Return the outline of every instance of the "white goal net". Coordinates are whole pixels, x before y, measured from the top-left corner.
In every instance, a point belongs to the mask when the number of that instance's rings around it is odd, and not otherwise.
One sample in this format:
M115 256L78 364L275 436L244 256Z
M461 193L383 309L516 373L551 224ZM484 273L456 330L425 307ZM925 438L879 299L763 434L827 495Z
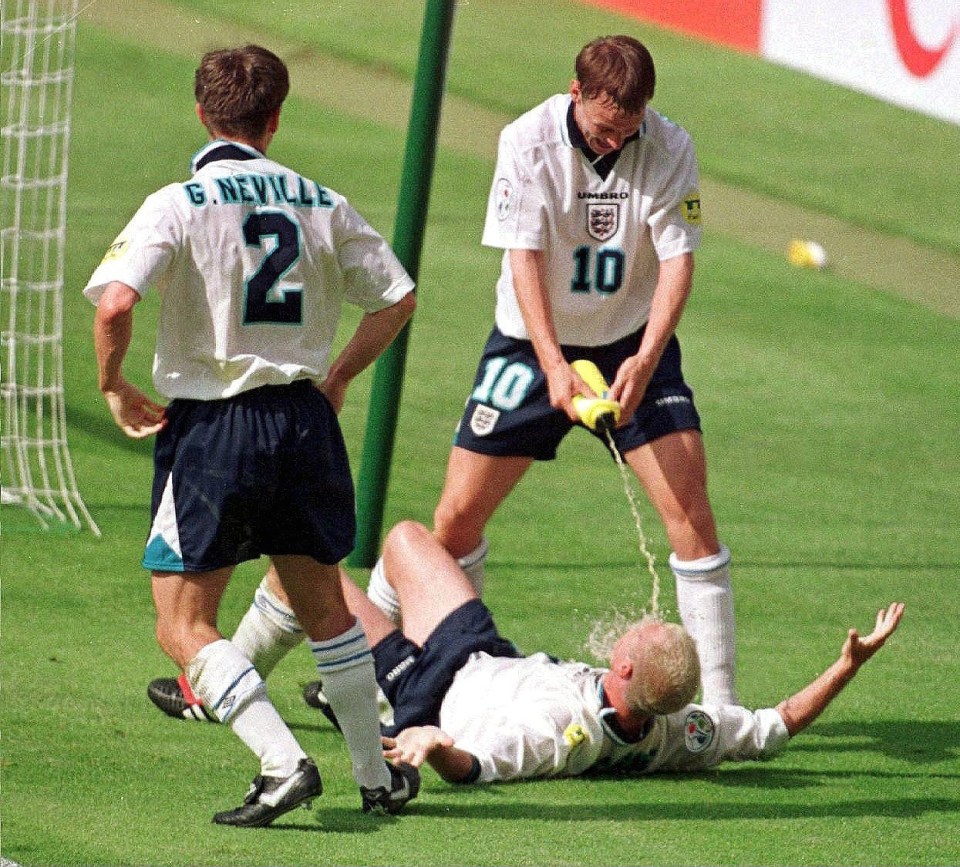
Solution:
M17 503L31 510L45 528L53 521L88 527L99 536L99 530L79 495L68 448L63 383L63 296L67 182L76 23L78 0L3 0L0 27L0 89L2 96L2 165L0 169L0 272L0 392L3 398L0 425L2 503Z

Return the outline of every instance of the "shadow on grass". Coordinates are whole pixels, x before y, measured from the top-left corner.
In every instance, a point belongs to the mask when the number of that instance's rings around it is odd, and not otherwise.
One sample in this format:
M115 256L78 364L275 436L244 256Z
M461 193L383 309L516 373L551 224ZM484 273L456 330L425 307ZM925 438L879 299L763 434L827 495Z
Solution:
M876 752L888 759L926 765L930 763L960 759L960 721L889 720L868 722L817 722L814 728L789 745L788 753L849 753ZM725 782L720 778L756 772L756 784L786 786L788 781L771 782L772 774L804 776L840 776L861 775L894 778L908 778L916 775L894 771L880 771L863 768L815 771L792 770L788 772L778 771L775 763L746 763L735 767L729 763L724 765L725 774L707 773L713 782ZM299 732L337 734L331 725L324 722L319 724L288 723L291 730ZM960 774L923 772L918 775L927 778L960 778ZM616 776L594 776L589 779L620 779ZM702 775L690 774L682 777L686 779ZM657 776L681 778L678 774Z
M887 758L920 764L960 758L960 720L945 721L889 720L868 722L817 722L808 734L804 733L801 740L790 745L789 752L829 752L833 753L868 750L878 752Z
M903 797L900 789L890 789L886 798L824 798L820 803L805 799L794 803L768 798L768 792L804 788L827 776L845 779L863 774L836 771L824 774L815 771L779 770L768 765L753 765L722 774L660 775L661 780L673 780L687 787L707 782L745 791L739 799L718 799L705 795L693 803L688 799L667 802L660 791L654 799L643 796L644 778L582 778L572 783L570 800L561 803L554 788L557 780L491 785L480 787L439 787L409 806L403 815L372 817L347 808L317 809L313 821L271 825L265 832L306 832L330 834L369 834L383 831L406 816L452 820L497 820L551 822L627 822L690 821L698 823L718 821L863 818L870 817L909 819L932 813L955 814L960 810L960 798L940 797ZM591 804L581 788L590 782L617 782L617 803L606 797ZM926 774L866 773L871 776L921 780ZM551 790L549 799L536 796L548 786Z
M402 816L373 816L362 813L358 806L356 809L338 808L318 808L313 815L315 821L271 825L262 830L270 832L285 832L289 831L322 833L327 834L335 833L352 835L377 833L388 829L395 823L402 820Z
M690 821L700 824L711 821L774 820L824 818L830 819L867 817L912 818L931 813L955 814L960 807L960 798L904 798L892 793L889 799L835 799L817 803L787 803L765 800L720 802L703 799L694 804L687 800L673 802L639 800L591 805L581 800L575 803L557 804L516 797L498 804L454 803L449 798L441 803L434 800L419 802L415 808L417 815L459 819L508 819L516 821L612 822L623 821Z
M591 775L566 782L558 779L467 787L435 783L403 815L451 820L581 822L719 821L864 818L912 819L927 814L957 814L960 810L960 797L909 796L923 789L924 783L939 780L960 781L960 773L932 772L924 767L905 771L872 767L868 757L860 767L813 769L778 766L778 761L729 763L719 769L696 773L666 773L647 776ZM814 737L790 746L789 752L848 754L879 752L886 758L922 765L960 758L960 721L890 720L862 724L854 722L819 723ZM272 832L306 832L349 835L378 833L404 817L367 817L354 808L317 809L311 820L277 824L265 830ZM878 797L849 798L825 784L833 781L856 784L857 779L885 781ZM697 799L666 800L663 784L680 786L699 792ZM341 737L330 725L292 724L291 729L337 738ZM601 790L593 800L586 791L595 785ZM784 800L784 792L798 792L795 801ZM648 795L644 788L656 783L658 787Z

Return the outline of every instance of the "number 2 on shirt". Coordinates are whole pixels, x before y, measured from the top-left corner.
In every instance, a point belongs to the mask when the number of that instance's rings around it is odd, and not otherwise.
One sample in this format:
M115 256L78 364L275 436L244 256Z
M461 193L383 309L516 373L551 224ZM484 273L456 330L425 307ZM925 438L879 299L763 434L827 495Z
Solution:
M260 323L291 324L297 325L302 324L302 288L278 289L277 284L297 261L301 255L299 227L290 217L279 211L253 212L243 223L244 239L247 245L265 248L272 246L258 269L245 283L244 325ZM272 245L265 243L269 239L273 239Z

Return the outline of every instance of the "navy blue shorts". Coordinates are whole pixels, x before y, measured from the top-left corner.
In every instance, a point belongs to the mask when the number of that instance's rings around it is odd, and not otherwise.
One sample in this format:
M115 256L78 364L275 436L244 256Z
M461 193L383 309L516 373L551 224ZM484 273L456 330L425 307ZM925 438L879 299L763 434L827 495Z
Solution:
M392 736L409 726L438 725L441 703L456 674L474 652L483 651L493 656L506 657L522 657L514 644L499 635L489 610L480 599L472 599L448 614L436 627L421 648L397 630L389 634L372 649L378 683L394 709L394 724L384 728L385 735Z
M478 368L473 391L457 428L453 444L468 450L494 456L520 456L543 460L554 460L560 443L575 424L550 404L546 379L537 361L531 341L506 337L495 327L484 349ZM632 419L613 433L614 442L621 454L675 431L686 429L700 430L700 417L694 404L692 391L683 379L679 341L672 336L651 379L643 399ZM567 362L585 358L595 363L608 382L612 382L621 364L638 350L642 330L607 346L593 347L562 346L561 350ZM606 435L591 432L607 445Z
M167 424L156 437L151 526L142 563L145 568L157 571L202 572L229 566L265 555L307 555L324 564L338 564L353 547L356 528L354 490L346 449L335 412L326 397L309 381L301 380L290 385L261 387L224 400L204 401L176 399L166 408Z

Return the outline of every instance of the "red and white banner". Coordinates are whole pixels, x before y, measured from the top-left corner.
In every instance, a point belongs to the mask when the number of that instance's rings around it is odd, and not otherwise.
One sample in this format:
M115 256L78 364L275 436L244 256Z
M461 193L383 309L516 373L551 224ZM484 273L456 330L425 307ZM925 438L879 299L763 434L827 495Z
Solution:
M883 100L960 124L960 4L947 0L823 0L764 0L760 53L767 59L872 95Z
M597 5L730 46L920 112L960 124L960 0L757 0L592 0Z

